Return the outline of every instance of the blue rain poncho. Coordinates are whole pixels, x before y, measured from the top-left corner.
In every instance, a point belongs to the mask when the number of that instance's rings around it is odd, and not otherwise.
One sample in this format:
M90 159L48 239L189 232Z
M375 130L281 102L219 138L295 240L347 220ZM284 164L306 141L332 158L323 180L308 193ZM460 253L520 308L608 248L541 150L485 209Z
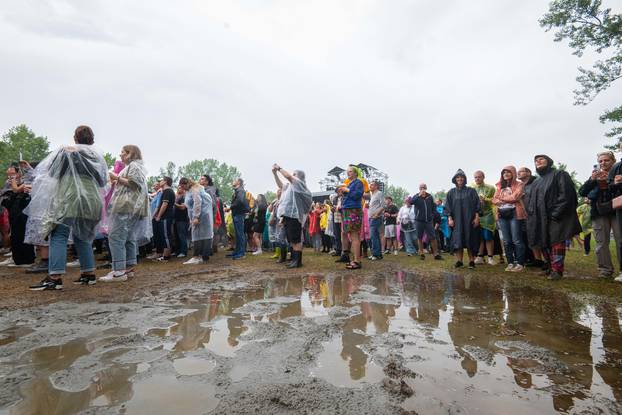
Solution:
M212 199L210 195L206 192L202 186L194 185L186 194L185 203L190 221L191 237L192 241L196 241L209 239L213 239L214 234L213 229L213 216ZM195 218L199 219L199 225L193 225L192 222Z
M304 225L312 204L312 194L308 189L304 180L294 176L292 182L286 183L283 187L277 214L278 217L286 217L298 219L302 225ZM299 174L303 174L301 171Z
M102 217L104 187L107 182L107 166L102 154L90 145L75 144L62 147L52 153L39 163L35 170L31 203L24 213L41 224L37 229L29 229L37 235L29 235L36 240L45 240L55 227L60 224L64 224L70 227L73 236L85 241L89 241L95 238L97 227Z
M130 227L127 230L128 239L135 240L141 246L149 242L153 234L153 226L152 228L147 182L147 171L142 160L133 160L119 173L119 177L128 180L128 185L117 184L114 189L108 210L108 224L111 233L120 226L125 227Z

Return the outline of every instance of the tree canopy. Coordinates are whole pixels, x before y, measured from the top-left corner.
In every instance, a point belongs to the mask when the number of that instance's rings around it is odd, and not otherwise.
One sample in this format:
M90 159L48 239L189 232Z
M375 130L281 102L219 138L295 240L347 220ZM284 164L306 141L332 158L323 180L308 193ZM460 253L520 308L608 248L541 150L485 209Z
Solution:
M568 40L574 55L581 58L586 50L591 50L604 57L595 62L590 69L579 67L579 74L576 79L580 87L574 91L575 97L575 105L586 105L593 101L599 93L607 89L617 80L622 77L622 15L611 13L611 8L602 8L602 0L554 0L549 5L549 11L540 19L539 23L546 31L555 30L554 41ZM601 123L611 124L611 129L606 133L607 137L617 140L617 144L622 142L622 104L614 108L606 110L600 117Z
M409 194L408 190L400 186L389 185L385 188L384 195L389 196L393 199L393 203L399 207L403 205L404 201Z
M3 173L10 164L19 162L21 158L29 162L40 161L49 154L49 142L46 136L38 136L30 129L26 125L22 124L9 129L0 139L0 167Z
M205 174L210 175L214 182L214 185L218 188L221 199L228 202L231 199L233 192L231 185L233 180L241 176L237 167L222 163L214 159L205 159L201 160L194 160L185 165L177 167L174 162L169 161L165 167L159 169L159 177L166 176L171 177L175 185L181 177L186 177L198 181L200 177ZM151 176L148 180L149 187L153 186L157 178L156 176Z

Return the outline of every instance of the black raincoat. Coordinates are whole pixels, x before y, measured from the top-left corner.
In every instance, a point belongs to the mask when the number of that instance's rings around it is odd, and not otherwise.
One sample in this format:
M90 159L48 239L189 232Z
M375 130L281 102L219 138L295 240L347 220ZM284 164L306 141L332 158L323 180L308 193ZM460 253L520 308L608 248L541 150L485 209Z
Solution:
M473 227L472 222L480 209L480 200L476 190L466 185L466 176L460 169L451 180L455 185L457 176L463 176L465 179L465 183L463 187L457 187L450 189L447 195L445 205L445 213L453 219L454 223L451 234L451 250L469 249L472 253L476 252L479 247L479 227Z
M527 209L528 218L527 227L527 232L529 247L549 248L554 244L569 240L582 231L576 212L577 204L577 193L570 175L567 172L553 168L553 160L547 157L549 166L543 172L538 172L540 176L531 185Z

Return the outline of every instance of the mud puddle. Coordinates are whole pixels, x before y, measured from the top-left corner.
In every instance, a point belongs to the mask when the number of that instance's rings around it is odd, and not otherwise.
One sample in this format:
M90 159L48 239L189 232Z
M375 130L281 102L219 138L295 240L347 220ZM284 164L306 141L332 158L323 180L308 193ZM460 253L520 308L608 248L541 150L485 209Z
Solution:
M546 413L619 413L622 409L622 338L620 305L603 302L596 298L574 298L549 291L493 285L472 278L446 275L442 280L402 272L370 278L351 276L315 275L285 279L267 279L258 285L247 285L242 282L181 286L139 303L109 304L77 304L59 303L44 307L12 311L0 318L0 414L135 413L398 413L402 412L503 414Z

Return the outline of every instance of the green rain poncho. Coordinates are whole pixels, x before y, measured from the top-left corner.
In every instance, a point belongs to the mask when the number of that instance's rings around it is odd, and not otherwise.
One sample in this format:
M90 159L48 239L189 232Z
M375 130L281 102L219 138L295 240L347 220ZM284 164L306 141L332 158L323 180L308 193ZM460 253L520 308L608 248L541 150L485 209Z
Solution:
M494 232L496 228L496 224L492 201L494 195L496 190L494 186L483 183L482 185L472 184L471 187L476 190L481 199L480 200L480 226L485 229Z

